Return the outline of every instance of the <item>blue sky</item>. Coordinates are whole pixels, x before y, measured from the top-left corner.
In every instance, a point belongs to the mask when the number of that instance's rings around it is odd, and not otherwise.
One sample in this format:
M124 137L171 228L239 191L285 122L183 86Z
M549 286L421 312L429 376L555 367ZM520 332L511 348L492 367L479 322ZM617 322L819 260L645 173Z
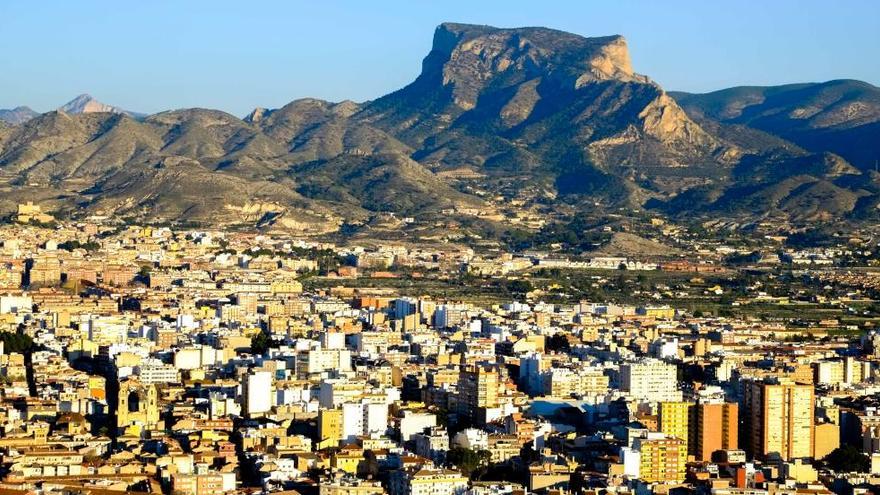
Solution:
M853 77L880 85L880 0L821 1L817 0L640 1L614 0L520 1L516 0L284 1L59 1L1 0L0 5L0 109L26 104L41 112L54 108L85 91L105 102L136 111L151 112L184 107L218 108L242 116L256 106L277 107L299 97L368 100L399 88L417 76L422 58L429 50L434 26L444 21L488 24L502 27L545 26L589 36L621 34L627 38L636 71L650 76L669 90L706 91L736 85L763 85Z

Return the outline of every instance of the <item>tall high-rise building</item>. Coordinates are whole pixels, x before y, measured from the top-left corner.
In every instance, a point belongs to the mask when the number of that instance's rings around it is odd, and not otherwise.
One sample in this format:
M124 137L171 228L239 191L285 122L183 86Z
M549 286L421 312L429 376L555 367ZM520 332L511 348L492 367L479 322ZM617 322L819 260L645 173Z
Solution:
M341 405L342 415L342 438L347 442L354 442L358 436L363 435L364 431L364 406L358 402L349 402Z
M691 402L661 402L659 405L658 424L659 430L665 434L672 437L678 438L684 441L686 446L690 445L691 439L690 431L691 427L691 417L696 405Z
M734 450L738 448L738 413L739 409L738 404L734 403L718 402L720 403L702 403L695 406L693 416L694 420L691 436L691 452L697 460L704 461L711 460L712 453L719 450Z
M815 435L814 458L820 459L825 457L840 446L840 428L837 424L825 422L825 423L816 424Z
M683 482L686 476L687 446L684 440L668 436L661 433L649 433L645 438L636 438L632 447L640 453L639 458L639 478L648 483L661 482Z
M343 434L343 413L342 409L338 409L320 408L318 416L318 435L319 439L317 447L320 449L338 446Z
M711 460L712 453L719 450L732 450L737 448L738 442L738 405L734 403L717 402L711 403L671 402L661 402L658 408L658 429L663 433L669 436L681 439L685 442L689 454L702 461Z
M542 390L544 395L555 397L568 397L574 395L586 397L603 395L608 392L609 384L609 377L603 373L603 369L596 367L581 367L579 368L554 368L546 370L540 375Z
M666 401L673 402L682 400L682 394L677 385L677 367L673 364L669 364L662 361L651 359L645 359L637 362L625 363L620 366L620 389L633 398L647 402L659 402Z
M243 389L245 412L248 416L260 415L269 411L272 407L272 399L273 395L272 386L272 373L268 371L253 371L247 374L243 383Z
M814 416L815 398L813 385L784 383L749 382L743 388L742 404L743 430L741 443L750 457L762 459L776 453L784 460L799 458L809 458L814 455L815 435Z
M493 408L498 406L498 386L499 378L497 370L490 367L476 366L467 366L460 371L457 385L459 409L459 413L471 420L480 420L480 409Z
M542 392L543 387L541 378L541 374L549 367L547 362L540 353L534 352L520 357L519 376L519 382L523 385L527 392L534 395Z
M416 299L408 298L399 298L394 300L394 314L396 319L402 319L410 315L416 314L418 306L418 302Z

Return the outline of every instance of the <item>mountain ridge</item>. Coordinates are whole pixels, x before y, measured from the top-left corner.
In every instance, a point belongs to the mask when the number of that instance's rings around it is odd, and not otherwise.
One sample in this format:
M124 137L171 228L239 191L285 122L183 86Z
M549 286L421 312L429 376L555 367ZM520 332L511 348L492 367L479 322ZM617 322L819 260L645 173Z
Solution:
M870 169L880 157L880 146L873 137L880 129L880 88L863 81L848 79L838 79L817 83L804 83L776 86L739 86L702 94L674 93L685 110L695 118L707 118L722 122L741 124L775 134L813 151L828 150L841 155L863 169Z
M59 111L70 114L93 113L111 113L124 114L136 119L145 118L147 114L129 111L118 107L100 102L87 93L83 93L52 111ZM22 124L42 114L35 111L29 107L24 105L9 109L0 109L0 120L11 125L17 125Z
M71 114L92 113L111 113L124 114L134 118L140 118L147 115L126 110L112 105L106 104L97 100L87 93L83 93L59 107L56 110Z
M551 221L595 209L597 205L643 209L678 219L722 216L804 222L871 218L880 197L880 185L847 141L874 133L874 86L853 82L787 85L776 89L735 88L702 96L668 91L632 67L625 38L617 35L592 38L541 27L511 28L445 23L436 28L432 46L415 81L378 99L361 103L302 98L276 109L257 108L242 118L211 109L179 109L142 117L82 96L65 112L48 112L23 123L0 128L0 173L9 178L0 208L10 211L18 197L46 198L56 209L84 214L113 212L124 218L267 226L309 232L330 232L349 224L367 225L373 217L396 214L470 225L488 225L514 213L549 215Z

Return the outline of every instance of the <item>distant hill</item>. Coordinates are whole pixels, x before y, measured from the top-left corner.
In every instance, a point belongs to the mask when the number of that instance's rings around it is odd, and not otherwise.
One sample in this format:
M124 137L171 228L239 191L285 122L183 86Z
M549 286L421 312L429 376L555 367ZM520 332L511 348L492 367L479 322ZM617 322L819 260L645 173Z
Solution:
M734 88L704 95L669 93L633 68L623 36L584 37L546 28L502 28L448 23L438 26L420 74L411 84L375 100L361 103L299 99L277 109L257 108L243 119L216 110L182 109L142 117L82 95L57 110L0 128L0 210L9 211L20 198L32 198L73 214L100 213L131 220L182 221L216 225L269 226L307 232L332 232L348 224L369 225L371 217L412 216L439 229L477 222L497 224L485 231L502 231L510 225L496 210L511 207L549 217L608 212L621 207L647 210L679 219L711 218L806 223L874 219L880 199L880 181L872 166L878 144L878 88L854 80L764 88Z
M109 113L123 114L138 119L145 117L147 115L129 111L114 106L103 103L86 94L82 94L61 106L56 110L69 114L98 113L104 112ZM0 109L0 121L13 125L22 124L40 115L40 113L33 110L27 106L20 106L13 109Z
M880 156L880 89L865 82L850 80L836 80L823 83L797 84L768 87L737 87L704 94L671 93L689 114L697 120L710 119L725 123L740 124L774 134L812 151L832 151L863 170L873 169Z
M9 124L14 125L20 124L29 120L39 115L39 113L26 106L21 106L11 109L0 109L0 120Z

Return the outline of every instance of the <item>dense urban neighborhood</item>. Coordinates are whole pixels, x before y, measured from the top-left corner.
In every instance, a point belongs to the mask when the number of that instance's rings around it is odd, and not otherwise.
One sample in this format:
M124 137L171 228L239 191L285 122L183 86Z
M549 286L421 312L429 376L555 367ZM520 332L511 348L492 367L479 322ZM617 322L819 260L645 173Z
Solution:
M257 1L117 2L0 2L0 68L0 416L0 495L880 495L880 63L880 2L868 0L680 1L326 2Z
M3 382L0 418L3 493L162 493L208 495L232 493L369 494L521 494L700 493L724 495L863 493L875 491L880 475L880 304L880 270L873 269L878 243L843 235L821 248L790 245L804 234L738 236L702 227L699 233L659 221L617 223L606 232L610 238L632 237L673 247L662 254L594 255L564 249L486 249L448 242L432 244L330 242L281 234L132 226L104 217L64 223L31 202L0 228L0 376Z

